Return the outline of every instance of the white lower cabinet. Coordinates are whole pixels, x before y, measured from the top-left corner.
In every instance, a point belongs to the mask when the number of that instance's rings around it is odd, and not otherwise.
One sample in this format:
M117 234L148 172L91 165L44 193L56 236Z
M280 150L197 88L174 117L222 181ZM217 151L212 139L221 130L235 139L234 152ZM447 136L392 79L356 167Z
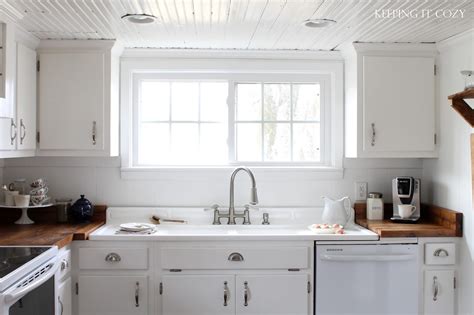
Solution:
M273 315L278 314L305 315L309 313L309 305L311 296L308 287L309 276L305 274L299 274L295 275L242 275L236 276L236 314L255 315Z
M165 275L162 279L162 315L220 315L231 314L254 315L269 315L280 314L305 315L309 313L310 297L308 290L308 284L309 276L305 274L291 275Z
M232 275L167 275L162 277L162 306L163 314L172 315L185 315L189 314L198 315L216 315L235 314L235 305L236 301L235 290L235 277Z
M135 276L129 275L125 276L113 275L106 276L95 275L91 276L78 276L78 310L80 315L143 315L148 314L148 278L145 276Z
M455 314L455 303L454 299L455 295L455 270L426 270L424 274L424 309L426 315L437 314Z
M72 313L72 284L71 279L70 277L65 280L58 286L57 299L57 314L60 315L71 315Z

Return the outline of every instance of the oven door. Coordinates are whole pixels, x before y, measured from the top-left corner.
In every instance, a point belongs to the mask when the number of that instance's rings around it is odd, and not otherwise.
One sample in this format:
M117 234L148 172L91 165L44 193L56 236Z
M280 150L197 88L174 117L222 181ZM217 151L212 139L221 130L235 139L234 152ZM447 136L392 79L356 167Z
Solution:
M55 314L55 282L54 275L58 267L57 259L50 260L36 269L27 276L13 285L1 294L1 301L3 309L3 314L8 315L50 315Z

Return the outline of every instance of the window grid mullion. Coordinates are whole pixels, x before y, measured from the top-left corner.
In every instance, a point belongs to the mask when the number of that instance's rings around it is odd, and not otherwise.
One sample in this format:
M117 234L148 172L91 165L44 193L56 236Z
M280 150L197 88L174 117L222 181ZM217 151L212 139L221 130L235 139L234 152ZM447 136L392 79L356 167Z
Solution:
M172 108L173 96L172 98L173 83L171 82L169 82L169 122L168 126L169 130L169 140L168 138L169 152L167 153L171 153L172 149Z
M264 141L264 103L264 82L262 82L261 85L261 161L263 162L265 161L264 156L264 150L265 146Z
M198 151L200 154L201 150L201 82L198 82L198 119L197 123L198 127Z
M294 161L293 150L293 108L293 84L290 84L290 161Z
M228 119L228 137L227 141L228 147L228 159L230 163L235 163L237 160L237 130L236 117L235 119L237 108L236 104L237 102L237 95L236 91L238 87L234 81L230 80L228 82L228 95L227 99Z

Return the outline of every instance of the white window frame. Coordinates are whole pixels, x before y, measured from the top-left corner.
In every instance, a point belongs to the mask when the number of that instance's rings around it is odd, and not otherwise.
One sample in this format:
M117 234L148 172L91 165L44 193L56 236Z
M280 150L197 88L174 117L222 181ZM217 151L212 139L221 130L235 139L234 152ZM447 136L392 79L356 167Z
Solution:
M151 50L126 50L121 61L121 104L120 108L121 138L121 174L123 178L136 179L175 179L181 176L190 179L204 176L225 175L238 164L252 167L254 171L268 177L285 178L293 177L300 178L329 179L342 178L343 174L343 60L339 53L269 53L193 51L180 52ZM137 92L133 90L135 77L150 73L168 80L176 79L217 80L222 79L229 82L229 115L235 115L235 105L234 84L246 82L293 82L297 83L316 82L321 83L321 95L325 97L321 115L321 148L327 149L321 155L322 163L308 162L238 162L222 166L171 166L139 167L133 166L133 143L135 134L134 127L134 96ZM229 139L235 140L233 118L229 118ZM228 146L232 151L235 147L232 143ZM235 159L235 152L231 152L232 155Z

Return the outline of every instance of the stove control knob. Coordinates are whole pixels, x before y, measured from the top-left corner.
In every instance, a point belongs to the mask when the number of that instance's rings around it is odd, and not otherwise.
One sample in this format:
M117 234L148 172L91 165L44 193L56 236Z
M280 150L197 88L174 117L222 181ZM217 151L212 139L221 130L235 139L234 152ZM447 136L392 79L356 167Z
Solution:
M69 267L69 262L65 259L64 258L61 262L60 268L62 272L63 271Z

